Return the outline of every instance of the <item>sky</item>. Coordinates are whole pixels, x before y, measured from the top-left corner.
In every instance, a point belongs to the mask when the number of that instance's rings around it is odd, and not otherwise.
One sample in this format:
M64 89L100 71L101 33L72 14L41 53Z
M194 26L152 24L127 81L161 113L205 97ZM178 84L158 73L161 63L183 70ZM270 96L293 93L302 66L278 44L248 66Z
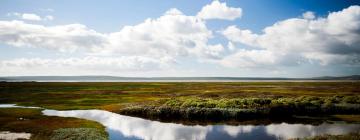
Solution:
M196 1L186 0L175 0L171 1L163 0L106 0L102 1L92 0L64 0L60 1L46 0L0 0L0 76L88 75L101 75L143 77L212 77L216 76L237 77L305 77L354 75L360 74L360 0L316 0L312 1L296 0L279 0L275 1L263 0L201 0Z

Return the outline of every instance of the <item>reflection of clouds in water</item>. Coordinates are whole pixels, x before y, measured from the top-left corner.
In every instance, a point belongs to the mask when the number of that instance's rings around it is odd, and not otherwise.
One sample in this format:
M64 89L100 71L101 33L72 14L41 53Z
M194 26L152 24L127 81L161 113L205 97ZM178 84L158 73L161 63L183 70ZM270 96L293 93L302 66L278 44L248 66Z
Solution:
M244 126L223 126L223 131L227 133L229 135L233 137L235 137L240 134L245 133L249 133L256 127L251 125L246 125Z
M120 134L130 139L135 137L148 140L152 139L161 140L200 140L205 139L210 136L224 138L224 137L236 139L246 135L245 139L253 139L261 135L261 138L274 138L274 136L280 139L284 139L313 136L323 134L343 134L360 130L360 125L354 124L324 124L317 126L297 124L288 124L284 123L280 124L273 124L265 126L260 125L258 126L248 125L236 126L220 125L198 126L200 125L192 126L188 126L180 124L168 123L162 123L160 122L147 120L139 118L120 115L118 114L100 110L83 110L67 111L45 110L42 112L46 115L68 117L74 117L97 121L107 127L111 136L115 137ZM113 133L117 131L117 135Z
M336 135L349 133L354 131L355 130L360 130L360 126L356 124L322 124L318 126L309 125L297 124L290 124L282 123L280 124L272 124L265 127L266 131L269 135L273 135L279 138L283 139L296 138L300 138L319 135L324 134L331 134Z
M179 124L167 123L163 123L154 121L146 120L138 118L125 116L105 111L97 110L86 110L68 111L64 111L46 110L42 112L46 115L54 116L73 117L82 118L96 121L101 123L105 126L113 131L117 131L128 137L137 137L143 139L168 140L182 140L180 139L189 140L196 140L205 139L207 132L211 130L213 127L193 126L186 126Z
M39 109L43 109L39 107L33 107L27 106L29 107L22 106L18 106L15 104L0 104L0 108L28 108Z
M220 125L198 126L200 125L193 126L189 126L178 124L157 122L134 117L125 116L101 110L79 110L67 111L45 110L42 112L46 115L52 116L73 117L91 120L99 122L105 126L106 126L112 138L116 139L116 135L120 134L130 139L136 138L145 139L168 140L198 140L205 139L209 136L224 137L223 133L229 138L239 139L242 136L250 136L244 139L253 139L257 136L268 139L274 136L280 139L299 138L319 135L324 134L331 134L335 135L344 134L356 131L360 131L360 124L322 124L318 126L298 124L288 124L284 123L278 124L273 124L265 126L244 125L236 126ZM0 104L0 108L38 108L36 107L27 107L17 106L14 104Z

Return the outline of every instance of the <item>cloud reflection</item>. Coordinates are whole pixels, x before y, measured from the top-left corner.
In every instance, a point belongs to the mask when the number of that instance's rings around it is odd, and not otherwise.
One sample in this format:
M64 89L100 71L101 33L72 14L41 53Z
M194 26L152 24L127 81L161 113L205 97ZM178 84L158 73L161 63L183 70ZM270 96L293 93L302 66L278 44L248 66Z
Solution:
M273 124L266 126L266 129L265 129L268 134L274 135L279 138L285 139L292 138L301 138L305 137L321 135L322 134L330 134L337 135L349 133L360 129L360 126L356 124L322 124L317 126L300 124L290 124L283 123L279 124Z
M105 111L97 110L85 110L67 111L45 110L42 112L46 115L52 116L73 117L80 118L97 121L113 131L117 131L123 135L127 137L134 137L149 140L182 140L180 139L187 140L196 140L205 139L207 132L211 131L212 127L194 126L187 126L179 124L167 123L163 123L155 121L146 120L139 118L125 116Z
M132 138L136 138L148 140L154 139L159 140L198 140L209 139L209 135L224 137L224 136L235 139L239 138L243 135L247 135L255 136L262 135L262 137L274 138L275 137L279 139L299 138L324 134L344 134L360 130L360 126L357 124L322 124L318 126L298 124L288 124L284 123L278 124L273 124L265 126L261 125L257 126L253 125L241 125L237 126L219 125L215 125L201 126L197 125L193 126L188 126L180 124L169 123L165 123L147 120L139 118L126 116L100 110L82 110L66 111L44 110L43 113L50 116L73 117L86 119L96 121L106 126L110 134L110 138L115 137L111 135L121 135L130 139ZM258 129L262 131L254 131Z

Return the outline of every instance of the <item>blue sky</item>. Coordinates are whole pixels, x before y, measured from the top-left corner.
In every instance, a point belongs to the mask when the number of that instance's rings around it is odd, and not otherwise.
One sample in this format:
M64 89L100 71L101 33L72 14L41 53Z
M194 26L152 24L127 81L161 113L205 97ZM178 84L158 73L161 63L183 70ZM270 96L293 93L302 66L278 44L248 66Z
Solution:
M101 75L134 76L231 76L296 77L306 77L330 75L343 75L360 74L360 41L359 36L360 24L359 1L330 0L326 1L280 0L276 1L260 0L246 0L218 1L204 0L200 1L180 0L173 1L157 0L120 1L114 0L99 1L91 0L67 0L61 1L39 0L35 1L19 0L1 0L0 5L0 75L6 76L23 75Z

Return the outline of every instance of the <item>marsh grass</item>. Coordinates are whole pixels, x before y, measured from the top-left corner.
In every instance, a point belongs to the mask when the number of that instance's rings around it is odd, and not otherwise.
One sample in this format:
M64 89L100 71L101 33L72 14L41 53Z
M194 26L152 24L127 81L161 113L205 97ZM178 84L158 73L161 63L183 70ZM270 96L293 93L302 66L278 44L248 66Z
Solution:
M51 139L49 140L107 140L107 135L100 131L100 130L93 128L59 128L61 129L54 130L51 136Z
M49 140L53 134L55 130L62 128L87 128L96 129L100 136L107 136L105 129L102 125L96 122L81 119L73 118L69 118L50 116L43 116L40 109L18 108L0 108L0 131L23 132L32 133L31 139L38 140ZM78 135L74 131L73 135Z
M50 109L64 110L73 109L97 109L112 106L122 107L122 104L150 102L171 98L188 97L210 98L219 100L223 99L242 98L276 98L280 97L293 98L303 96L305 100L313 100L307 98L308 96L312 98L325 97L341 96L345 98L346 102L359 104L358 98L353 98L360 93L360 82L250 82L196 83L189 82L177 83L138 82L134 83L86 83L82 82L78 83L48 83L26 82L9 83L5 82L0 82L0 103L14 103L27 106L38 106ZM326 102L337 102L338 98L330 99ZM213 103L207 102L208 106L213 106ZM188 105L192 106L190 100ZM120 110L115 108L111 107L111 109ZM345 100L341 98L341 101Z
M360 82L217 82L211 83L201 82L144 82L126 83L127 82L110 83L46 83L28 82L10 83L2 82L0 85L0 103L13 103L25 106L37 106L49 109L63 110L78 109L103 109L118 113L141 113L145 116L149 116L153 117L163 113L157 112L167 112L178 116L198 116L201 114L211 116L241 116L236 118L245 118L254 112L261 114L303 115L332 114L336 113L343 114L358 114L360 102L359 96L360 90ZM185 115L180 114L185 112Z
M206 98L193 97L184 97L165 99L153 104L142 104L135 106L131 105L121 110L120 113L123 114L148 118L164 120L165 119L170 118L178 120L180 119L195 120L211 120L215 121L232 120L239 120L241 121L250 119L269 118L278 118L291 117L295 115L304 115L317 116L337 114L360 114L360 105L358 104L359 96L349 96L346 98L342 96L324 97L302 96L291 98L287 97L275 98L259 98L255 97L245 98L233 98L229 99L225 98L220 99Z

